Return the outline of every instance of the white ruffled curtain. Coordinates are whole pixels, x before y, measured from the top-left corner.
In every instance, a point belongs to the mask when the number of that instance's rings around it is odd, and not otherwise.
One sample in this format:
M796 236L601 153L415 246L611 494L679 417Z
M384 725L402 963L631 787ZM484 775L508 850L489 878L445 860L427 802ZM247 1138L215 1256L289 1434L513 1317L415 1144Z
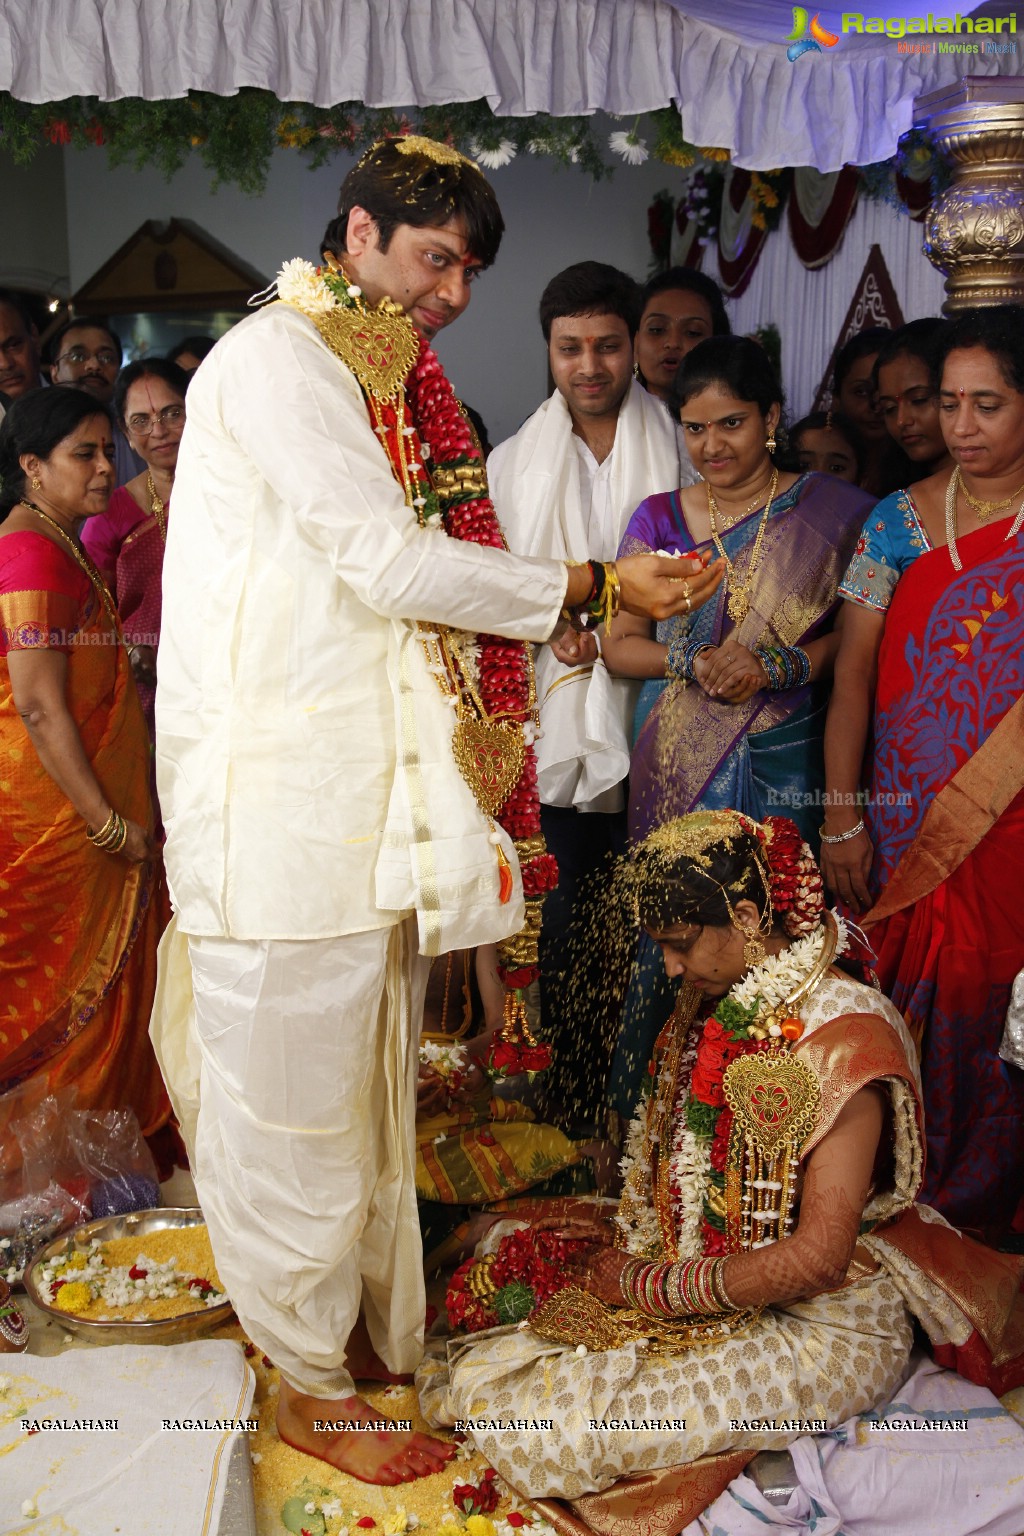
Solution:
M737 166L759 170L808 165L823 171L890 158L911 120L914 96L959 79L963 66L956 56L900 54L893 39L847 35L834 47L790 62L785 51L794 9L784 0L572 0L4 0L0 12L0 87L29 102L58 101L68 96L178 98L191 88L229 95L246 85L268 89L280 98L326 106L349 100L379 106L442 104L486 98L497 115L608 113L630 116L679 101L684 135L692 142L729 148ZM1016 55L971 57L971 74L1014 73ZM930 0L933 14L951 14L951 6Z

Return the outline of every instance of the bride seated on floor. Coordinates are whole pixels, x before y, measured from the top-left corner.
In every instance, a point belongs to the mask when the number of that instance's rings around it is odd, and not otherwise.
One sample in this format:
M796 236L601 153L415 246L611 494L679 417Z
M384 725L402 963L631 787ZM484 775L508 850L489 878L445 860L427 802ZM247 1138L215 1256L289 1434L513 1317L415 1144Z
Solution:
M564 1530L608 1530L641 1497L645 1529L679 1531L684 1486L702 1469L707 1504L758 1451L777 1449L889 1402L910 1375L914 1317L924 1325L937 1360L1000 1393L1024 1381L1020 1339L1020 1260L981 1248L915 1201L925 1158L917 1058L901 1016L884 996L834 967L848 940L843 923L824 910L820 874L793 824L779 817L760 825L734 811L696 812L655 830L620 868L609 897L610 972L631 953L638 924L659 944L668 974L682 979L678 1003L656 1044L649 1086L626 1142L621 1203L560 1220L557 1200L546 1223L589 1245L574 1257L572 1283L542 1304L525 1323L432 1342L417 1375L421 1406L433 1425L471 1424L472 1439L507 1481L529 1498L575 1501ZM508 1429L524 1411L543 1416L550 1429Z

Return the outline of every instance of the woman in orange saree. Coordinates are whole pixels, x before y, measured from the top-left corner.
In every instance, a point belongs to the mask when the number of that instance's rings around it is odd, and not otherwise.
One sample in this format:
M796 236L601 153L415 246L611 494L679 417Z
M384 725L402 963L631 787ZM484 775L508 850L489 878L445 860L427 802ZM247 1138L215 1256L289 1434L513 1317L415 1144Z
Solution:
M0 789L0 898L4 911L4 938L0 948L0 1095L22 1090L0 1106L0 1175L17 1173L20 1155L8 1122L52 1093L74 1087L80 1109L133 1108L147 1136L167 1124L171 1111L147 1034L165 900L150 840L149 746L146 728L110 596L75 537L81 519L104 508L113 482L113 442L107 413L82 391L37 391L12 407L0 429L0 517L0 753L4 766Z

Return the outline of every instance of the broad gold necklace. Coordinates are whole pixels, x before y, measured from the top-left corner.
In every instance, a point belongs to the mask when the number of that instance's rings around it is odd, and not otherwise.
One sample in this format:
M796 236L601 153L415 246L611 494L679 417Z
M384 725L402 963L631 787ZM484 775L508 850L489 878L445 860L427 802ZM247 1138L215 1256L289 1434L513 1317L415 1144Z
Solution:
M717 552L726 564L728 589L727 610L730 618L737 624L741 623L750 610L752 599L752 586L771 509L778 485L779 471L775 469L772 475L766 501L745 575L742 579L737 575L735 566L722 544L718 527L718 509L710 484L706 484L708 511L712 536Z
M32 511L54 530L70 551L76 562L89 578L101 600L115 636L119 634L118 618L111 594L97 568L85 552L57 521L31 501L23 498L22 504Z
M979 520L984 522L996 512L1007 510L1024 492L1024 484L1022 484L1006 497L995 501L986 501L973 495L964 482L959 465L954 468L954 478L966 501L975 512Z

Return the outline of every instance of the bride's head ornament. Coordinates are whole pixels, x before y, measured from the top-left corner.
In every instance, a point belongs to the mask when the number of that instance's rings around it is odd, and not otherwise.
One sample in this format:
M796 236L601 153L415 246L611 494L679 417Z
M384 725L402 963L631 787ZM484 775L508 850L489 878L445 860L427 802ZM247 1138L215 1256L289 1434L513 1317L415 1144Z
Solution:
M578 925L573 937L568 991L574 1000L580 1032L612 1040L618 1034L642 929L657 933L682 925L729 926L739 901L752 901L760 916L760 924L744 933L747 968L764 958L764 940L775 924L791 939L810 933L823 921L824 897L821 877L813 857L794 823L786 817L769 817L762 823L734 810L696 811L658 826L628 854L610 864L586 920ZM623 1037L619 1049L628 1057L632 1043Z

